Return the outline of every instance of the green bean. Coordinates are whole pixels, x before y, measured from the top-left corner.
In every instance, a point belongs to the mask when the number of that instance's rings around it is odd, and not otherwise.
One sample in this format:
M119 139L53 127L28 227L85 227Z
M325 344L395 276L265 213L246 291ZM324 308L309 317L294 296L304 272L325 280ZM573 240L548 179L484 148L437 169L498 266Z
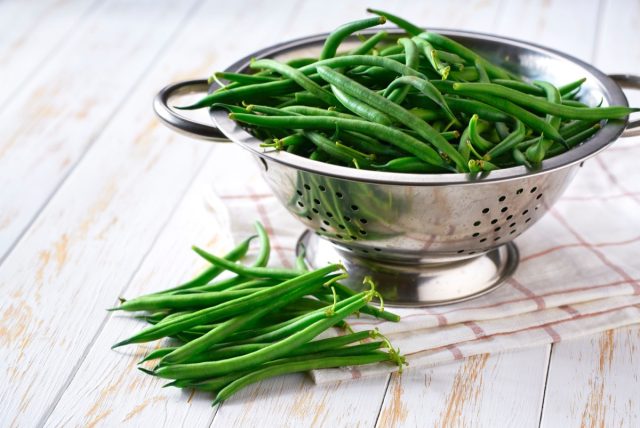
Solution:
M357 353L362 352L363 348L356 348L352 346L348 348L343 348L344 346L372 337L376 337L377 333L372 330L368 330L362 332L313 341L306 343L286 354L286 359L317 354L323 352L333 352L350 349L345 352ZM233 345L209 350L200 354L191 357L188 361L190 363L202 362L230 358L257 351L270 345L270 343L246 343L248 344ZM372 348L368 347L367 350L372 350L380 347L381 342L375 342L377 345ZM266 364L271 364L284 359L280 359ZM191 382L188 379L183 382Z
M350 51L348 55L363 55L367 54L374 49L377 44L382 40L388 36L388 33L383 30L378 32L370 37L359 46Z
M214 75L216 78L223 79L243 84L264 83L273 81L278 80L276 77L255 75L239 73L223 72L216 72Z
M475 67L467 66L469 67L464 67L460 70L453 70L449 73L449 77L454 80L459 81L469 81L467 82L477 81L479 78L479 73Z
M583 131L592 127L601 121L589 121L577 120L566 124L560 127L559 131L563 138L568 138L573 136Z
M433 68L442 78L442 80L446 80L448 77L451 70L450 66L441 62L438 56L437 52L430 43L422 38L416 36L411 39L421 47L425 56Z
M234 276L220 281L207 284L202 286L176 292L174 295L193 294L218 291L235 290L246 288L267 287L277 284L278 280L270 279L257 279L238 276Z
M292 80L305 89L329 105L335 105L336 100L331 93L325 90L313 81L298 69L286 65L271 59L260 59L251 62L250 67L256 69L267 69L272 70Z
M269 117L263 117L247 114L230 114L230 118L239 122L268 127L288 127L298 129L325 129L332 130L337 127L350 131L357 132L386 141L404 151L413 155L430 164L444 168L449 168L437 152L424 143L399 130L381 125L360 120L351 120L327 116L305 117L294 116L284 117L279 116Z
M563 105L580 108L588 108L589 106L579 101L568 99L562 99L561 102L562 106Z
M455 98L448 96L444 96L445 100L452 111L466 113L471 115L476 114L478 115L480 119L493 122L506 122L510 120L509 116L503 112L493 107L479 101L470 99Z
M525 154L531 163L538 164L544 159L547 151L553 145L553 140L545 138L540 138L539 141L528 148L525 153ZM547 82L534 81L534 84L545 91L548 102L556 104L561 102L561 97L560 93L556 87ZM561 122L561 118L553 115L547 115L546 120L553 128L558 129Z
M165 347L167 348L162 348L156 349L150 352L150 353L137 363L138 365L148 361L150 361L161 358L165 355L169 354L171 352L175 349L178 349L175 347Z
M477 100L496 108L521 121L528 126L533 129L556 141L562 141L562 138L556 129L555 129L546 122L534 114L508 100L487 95L483 93L467 93L465 90L465 95L471 96ZM454 89L458 92L462 93L463 89Z
M368 105L349 95L332 85L331 88L334 95L343 106L358 116L368 120L374 122L384 125L389 125L392 123L392 119L384 113L378 110L369 107Z
M372 342L366 344L350 346L312 354L294 356L290 356L267 362L260 366L261 369L276 366L330 357L345 357L355 355L367 355L383 346L385 342ZM203 391L218 391L232 382L251 373L251 370L243 370L234 372L221 376L206 380L194 380L186 379L174 381L164 386L174 386L182 388L188 388Z
M509 79L513 79L513 75L502 68L491 63L474 52L457 42L443 35L429 31L425 31L417 36L424 39L433 45L450 52L456 54L472 64L477 62L483 65L489 75L495 78Z
M402 45L405 53L405 65L412 69L417 69L419 65L419 53L416 44L411 39L405 38L399 38L398 43ZM404 100L410 89L409 87L397 87L397 88L384 95L390 100L400 105Z
M208 95L193 104L185 106L177 106L176 108L184 110L191 110L210 106L215 103L229 101L240 101L250 96L257 95L263 96L270 95L276 95L286 93L297 87L297 85L292 79L279 80L279 81L247 85ZM423 74L407 67L403 64L387 58L377 56L365 55L347 55L318 61L312 64L296 69L307 75L315 71L318 66L325 66L338 68L359 65L378 66L396 73L406 75L414 75L420 77L425 77Z
M326 39L320 54L320 60L326 59L334 57L341 42L353 33L361 30L385 23L386 19L383 17L379 18L370 18L356 21L345 24L339 27L330 34Z
M318 61L318 58L293 58L295 59L287 60L286 64L294 68L300 68Z
M385 18L399 27L406 31L409 35L415 36L423 32L424 30L417 26L399 17L384 11L379 10L371 8L367 8L367 12L375 14Z
M250 277L259 278L286 279L293 278L300 274L300 272L293 270L287 269L260 267L249 267L236 263L232 262L209 253L195 246L193 248L196 253L211 263L239 275Z
M427 80L421 79L414 76L403 76L393 81L385 90L384 95L402 85L412 86L438 105L444 111L448 118L456 124L460 126L460 123L451 110L443 96L437 88Z
M468 123L467 126L463 132L459 140L457 149L463 158L468 162L470 158L471 152L471 144L469 136L470 128Z
M389 45L380 50L379 56L387 56L399 54L403 52L403 48L396 44L392 44L394 45Z
M114 345L113 348L132 343L139 343L154 340L184 331L193 326L210 323L237 314L265 303L286 293L289 289L303 285L310 281L317 281L329 274L339 269L342 265L330 265L315 271L302 274L266 290L257 292L231 301L225 302L210 308L203 309L178 316L170 321L147 328L135 335Z
M219 391L214 401L214 405L219 403L227 399L239 390L250 384L275 376L283 374L299 372L315 369L348 366L369 364L384 361L392 360L388 353L380 352L373 352L368 354L344 357L331 357L287 363L272 366L257 370L232 382Z
M471 143L476 149L481 150L485 152L489 151L494 145L490 142L483 138L478 131L477 127L478 115L473 115L469 122L469 139Z
M275 138L272 143L264 143L260 144L260 147L266 147L264 148L272 147L278 150L283 150L289 147L303 144L308 141L305 137L299 134L293 134L281 139Z
M442 50L437 50L436 53L438 58L444 61L454 65L458 66L461 71L464 66L465 60L461 57L459 55Z
M532 95L543 96L545 95L545 92L539 87L529 83L511 80L495 79L491 82ZM586 78L582 78L557 88L562 96L580 87L586 80Z
M305 295L309 294L322 285L316 281L310 281L269 302L265 305L257 309L230 319L220 324L210 331L202 336L180 347L162 358L162 362L167 363L177 363L185 361L189 357L204 351L213 345L221 342L235 331L246 326L251 325L265 316L270 312L274 312Z
M528 169L533 169L533 167L529 162L526 157L524 153L522 153L517 147L515 148L514 148L512 152L514 160L519 164L524 166Z
M369 304L361 308L360 312L379 318L394 322L400 321L400 316L382 309L377 308ZM332 285L340 296L348 298L357 294L357 292L346 286L338 282L336 282Z
M321 320L295 333L288 337L259 350L248 354L223 360L191 364L178 364L162 367L154 372L158 377L175 379L204 378L223 374L231 370L240 370L252 367L285 355L290 351L309 341L322 332L364 306L374 295L370 292L359 294L359 299Z
M204 285L219 275L224 270L217 266L213 265L191 280L180 285L155 293L149 294L152 295L176 292L176 291L188 289ZM254 235L244 240L223 257L230 261L236 261L245 256L249 249L251 241L258 236Z
M339 161L346 164L349 164L353 162L364 165L368 165L372 159L372 157L353 150L348 151L343 148L347 146L342 146L319 133L305 130L304 135L317 146L318 150L322 151Z
M309 116L327 116L338 117L348 119L363 119L358 116L351 114L340 112L333 110L314 107L310 106L293 105L289 106L279 109L283 111L289 113L304 115Z
M525 137L526 129L522 122L516 120L516 129L499 143L493 147L487 152L483 158L486 160L490 160L499 156L504 153L509 152L521 142Z
M359 150L368 152L376 155L397 157L402 155L402 152L369 136L355 132L344 131L340 131L339 136L344 143Z
M383 111L387 114L420 134L420 136L428 141L447 156L462 170L466 170L466 166L460 156L444 138L429 125L414 116L405 109L389 100L354 81L334 71L327 67L318 67L318 71L321 77L345 92L357 98L375 108ZM421 157L418 154L414 153L417 157Z
M594 135L594 134L600 130L602 126L598 122L595 125L572 136L567 138L566 142L568 147L573 147L583 142ZM548 154L554 156L566 150L566 147L561 146L557 145L550 148Z
M239 297L245 296L257 290L236 290L234 291L219 291L200 293L174 295L170 294L163 294L144 296L124 302L119 307L108 309L111 310L138 311L145 311L163 309L180 309L199 308L213 305L221 302ZM264 290L264 287L259 290Z
M280 108L268 106L252 104L248 104L245 109L245 112L254 113L254 112L269 115L288 115L288 113Z
M498 169L499 169L496 165L486 160L482 159L473 159L469 161L469 169L471 173L486 172L492 171Z
M308 92L304 91L302 92L296 92L293 99L294 103L293 104L303 105L323 108L327 108L327 103L320 98ZM337 100L334 105L338 105ZM287 105L292 105L291 103Z
M640 111L640 108L632 108L619 106L611 107L587 108L579 108L567 106L550 102L509 88L494 84L476 83L455 83L453 86L454 91L461 94L469 96L474 96L478 94L489 96L496 96L532 109L541 113L549 114L569 119L595 120L620 118L634 112Z

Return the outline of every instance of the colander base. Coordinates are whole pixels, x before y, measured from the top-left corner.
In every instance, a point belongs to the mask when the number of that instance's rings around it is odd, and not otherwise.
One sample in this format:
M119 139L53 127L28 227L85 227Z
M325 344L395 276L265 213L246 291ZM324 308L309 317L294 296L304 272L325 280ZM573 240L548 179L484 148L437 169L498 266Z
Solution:
M519 260L517 247L511 242L496 248L474 258L449 263L415 264L394 263L384 260L384 253L377 253L376 259L364 257L338 249L330 242L307 229L298 240L298 254L305 247L305 260L309 266L316 268L340 261L351 275L344 283L356 291L362 289L362 281L365 276L371 276L384 299L385 305L405 307L419 307L445 305L474 298L494 290L507 280L514 272Z

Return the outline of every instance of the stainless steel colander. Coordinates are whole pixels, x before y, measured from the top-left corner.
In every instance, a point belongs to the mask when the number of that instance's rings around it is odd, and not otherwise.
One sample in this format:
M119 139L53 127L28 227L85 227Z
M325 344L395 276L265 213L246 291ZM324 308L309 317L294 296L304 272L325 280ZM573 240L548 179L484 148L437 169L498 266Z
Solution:
M227 117L227 112L211 110L210 114L215 126L194 122L168 107L168 98L179 93L217 89L216 85L208 86L205 80L193 80L166 86L154 100L154 110L167 125L191 136L217 141L232 141L253 152L260 165L263 176L283 205L309 228L299 239L306 250L306 259L313 267L341 260L351 275L351 283L356 289L365 275L372 276L388 303L407 306L423 306L455 302L483 294L495 288L512 274L518 264L518 251L512 241L540 219L562 194L585 159L594 155L614 141L627 129L638 127L638 122L611 121L587 142L563 154L544 161L540 171L532 172L523 167L503 169L481 176L462 174L404 174L359 170L317 162L284 152L266 151L259 147L260 141ZM587 77L580 98L593 105L603 99L603 105L627 105L627 101L618 83L638 86L640 79L633 76L608 76L582 61L550 49L506 38L475 33L435 29L514 71L529 78L546 80L560 84ZM227 71L246 71L251 58L268 57L282 59L318 54L326 35L322 34L285 43L250 54L230 66ZM396 29L389 29L390 34L400 34Z

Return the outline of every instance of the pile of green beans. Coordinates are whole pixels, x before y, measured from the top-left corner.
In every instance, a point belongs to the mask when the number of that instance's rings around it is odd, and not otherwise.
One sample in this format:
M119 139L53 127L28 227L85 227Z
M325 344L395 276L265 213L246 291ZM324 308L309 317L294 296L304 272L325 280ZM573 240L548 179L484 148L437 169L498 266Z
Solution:
M227 109L231 117L263 141L265 149L282 150L317 161L362 169L403 173L474 173L522 165L536 170L544 159L560 154L588 140L609 120L621 119L638 108L589 106L578 100L584 78L559 86L543 81L529 81L507 69L491 62L459 43L443 35L428 31L387 12L368 9L378 16L344 24L327 37L319 57L292 59L285 63L270 59L259 59L251 62L252 73L216 73L212 78L222 86L194 104L178 108L189 109L204 108ZM343 41L359 31L382 24L389 20L407 32L399 37L379 31L351 50L338 51Z
M171 379L170 386L215 392L214 404L223 401L245 386L273 376L316 369L388 362L402 367L404 359L383 336L374 330L352 333L345 318L360 313L395 322L400 320L397 315L384 310L380 296L369 280L370 291L355 292L340 283L347 275L339 263L309 271L302 255L297 257L295 269L272 268L267 266L270 253L269 238L262 224L256 223L257 236L248 237L222 258L194 246L194 251L212 265L194 278L178 286L129 300L121 299L119 306L109 310L140 311L139 317L151 325L130 337L117 343L113 347L170 338L170 345L153 350L140 363L158 361L153 369L139 368L144 372L160 378ZM248 253L251 241L257 237L260 241L260 249L253 264L249 266L237 262ZM316 337L333 327L340 327L347 332L335 337L320 339ZM379 308L368 303L374 298L380 298L381 304ZM224 279L215 279L224 272L229 276Z

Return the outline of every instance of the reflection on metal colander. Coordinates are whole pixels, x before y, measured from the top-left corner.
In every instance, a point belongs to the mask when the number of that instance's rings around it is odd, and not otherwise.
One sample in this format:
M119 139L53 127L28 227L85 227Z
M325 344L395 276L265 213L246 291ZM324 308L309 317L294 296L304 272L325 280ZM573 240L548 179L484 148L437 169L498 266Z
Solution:
M307 259L314 266L337 261L344 263L352 275L352 286L356 288L366 274L378 279L391 302L404 305L427 305L460 300L478 295L495 287L511 274L517 263L517 250L505 246L535 223L561 195L578 168L578 164L555 171L494 182L470 181L462 185L398 185L348 180L295 169L281 163L261 159L263 176L281 202L295 216L316 233L316 237L303 237L304 244L311 245Z

